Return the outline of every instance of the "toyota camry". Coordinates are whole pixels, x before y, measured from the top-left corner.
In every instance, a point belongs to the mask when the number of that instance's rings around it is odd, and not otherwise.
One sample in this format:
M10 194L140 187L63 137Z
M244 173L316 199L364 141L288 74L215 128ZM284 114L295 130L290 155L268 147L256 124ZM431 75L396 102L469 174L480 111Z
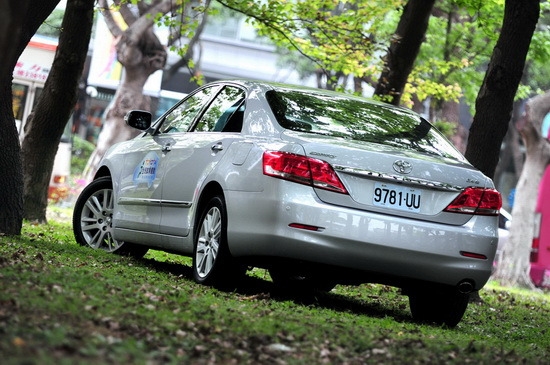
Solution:
M148 111L130 111L126 116L126 124L141 131L137 138L114 145L103 157L94 179L81 193L75 205L73 223L76 240L81 244L115 253L143 256L149 248L191 256L194 280L205 285L236 284L247 268L259 267L267 269L275 285L290 290L331 290L336 284L382 283L400 288L409 299L411 313L415 320L455 326L464 315L470 294L482 288L490 276L498 240L497 225L501 197L490 179L474 168L432 124L412 111L363 98L329 91L274 83L243 81L221 81L208 84L191 93L155 121Z

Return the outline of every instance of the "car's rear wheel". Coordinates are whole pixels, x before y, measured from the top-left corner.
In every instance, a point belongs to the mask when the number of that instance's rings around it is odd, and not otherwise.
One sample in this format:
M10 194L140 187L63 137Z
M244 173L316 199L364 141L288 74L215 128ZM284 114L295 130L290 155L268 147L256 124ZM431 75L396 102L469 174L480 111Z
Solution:
M114 204L114 197L111 178L107 177L102 177L91 182L82 192L76 201L73 213L73 231L77 242L84 246L88 246L94 249L101 249L106 251L123 255L131 255L135 257L143 257L148 249L147 247L119 241L113 238L112 231L112 223Z
M461 320L467 308L470 294L462 293L453 287L435 287L430 289L423 288L415 290L409 293L409 301L411 313L414 319L418 321L435 323L441 325L445 325L452 328L456 326Z
M219 196L214 196L205 206L196 225L195 231L193 261L193 274L194 280L198 283L206 285L222 285L235 284L242 272L238 263L232 256L229 250L227 242L227 215L225 205L223 199Z

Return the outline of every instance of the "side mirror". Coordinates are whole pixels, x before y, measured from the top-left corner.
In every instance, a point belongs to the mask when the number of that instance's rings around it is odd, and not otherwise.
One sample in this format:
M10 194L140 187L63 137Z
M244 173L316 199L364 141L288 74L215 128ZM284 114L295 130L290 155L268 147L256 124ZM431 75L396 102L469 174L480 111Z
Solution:
M152 121L152 117L151 113L147 111L137 110L132 110L127 113L124 118L125 121L128 126L135 128L142 131L147 131L151 126Z

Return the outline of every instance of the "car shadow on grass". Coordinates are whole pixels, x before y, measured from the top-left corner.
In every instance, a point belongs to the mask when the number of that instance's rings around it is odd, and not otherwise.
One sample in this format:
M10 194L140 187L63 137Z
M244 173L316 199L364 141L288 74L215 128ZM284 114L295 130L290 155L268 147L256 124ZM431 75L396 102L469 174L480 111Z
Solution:
M348 292L348 290L338 290L338 287L330 292L310 291L298 291L286 290L274 285L272 281L247 274L237 285L215 288L227 293L249 297L267 298L276 301L292 301L299 305L328 309L336 311L368 316L375 318L386 318L391 317L398 322L413 322L408 309L407 298L399 294L399 289L378 285L371 285L356 287L343 287L349 289L350 295L342 294L338 292ZM184 280L193 281L192 267L179 263L160 261L150 258L142 258L141 262L151 269L168 273ZM396 301L396 297L402 298Z

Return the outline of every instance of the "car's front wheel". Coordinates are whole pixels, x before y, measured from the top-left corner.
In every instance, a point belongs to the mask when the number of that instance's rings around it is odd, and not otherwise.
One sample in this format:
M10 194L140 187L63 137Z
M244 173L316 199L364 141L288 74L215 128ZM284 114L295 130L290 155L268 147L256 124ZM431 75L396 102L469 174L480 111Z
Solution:
M418 321L435 323L441 325L445 325L452 328L456 326L461 320L467 308L470 294L462 293L453 287L435 287L430 289L426 288L415 290L408 294L411 313L414 319Z
M196 225L195 231L193 261L193 274L194 280L198 283L206 285L223 285L234 284L241 273L240 267L231 254L227 242L227 215L225 205L223 199L219 196L214 196L205 206Z
M73 231L77 242L84 246L88 246L95 249L100 249L110 252L125 255L131 255L135 257L143 257L148 249L147 247L118 241L112 237L112 224L114 201L112 182L109 177L102 177L91 182L82 192L76 201L73 213Z

